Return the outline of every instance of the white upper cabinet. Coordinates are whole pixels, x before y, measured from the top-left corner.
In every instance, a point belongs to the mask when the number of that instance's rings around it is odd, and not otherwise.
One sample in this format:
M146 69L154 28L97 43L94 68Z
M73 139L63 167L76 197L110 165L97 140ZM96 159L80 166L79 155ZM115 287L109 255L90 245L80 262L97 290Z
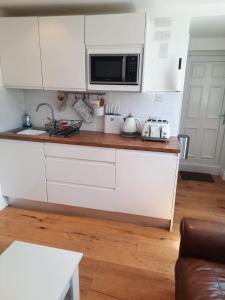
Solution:
M172 16L168 15L158 16L155 14L147 16L146 39L144 60L143 83L142 92L155 91L182 91L183 89L185 75L189 38L189 26L190 22L189 17L183 16ZM181 57L181 69L178 71L179 59Z
M137 45L144 44L145 40L145 13L134 13L130 14L109 14L101 15L85 16L85 41L87 46L108 45L113 45L111 46L120 45Z
M123 90L148 92L155 91L183 91L189 38L189 27L190 21L189 17L173 13L156 11L152 10L150 15L143 13L93 15L87 16L67 16L35 17L6 17L0 18L0 49L3 83L6 87L23 88L42 88L50 90L84 91L88 89L94 89L93 85L89 87L86 82L86 75L85 52L85 45L89 51L104 53L130 53L131 49L143 49L143 55L141 59L141 81L139 87L123 87ZM121 86L112 86L98 85L95 89L106 90L121 90ZM181 59L180 70L178 70L179 57Z
M0 48L3 82L6 87L35 88L42 88L42 79L41 70L40 51L39 38L38 21L37 17L4 17L0 19Z
M80 90L85 90L86 86L85 79L85 55L84 32L84 16L58 16L54 17L40 17L39 19L41 52L43 79L43 85L45 89Z

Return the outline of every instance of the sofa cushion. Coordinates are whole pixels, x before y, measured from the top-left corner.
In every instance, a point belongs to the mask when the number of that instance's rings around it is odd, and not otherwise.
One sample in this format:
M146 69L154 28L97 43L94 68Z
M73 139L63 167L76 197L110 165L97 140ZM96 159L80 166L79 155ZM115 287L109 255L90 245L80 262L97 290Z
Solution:
M176 280L176 300L209 300L207 299L220 300L225 299L225 265L204 260L191 258L179 258L176 264L175 272Z

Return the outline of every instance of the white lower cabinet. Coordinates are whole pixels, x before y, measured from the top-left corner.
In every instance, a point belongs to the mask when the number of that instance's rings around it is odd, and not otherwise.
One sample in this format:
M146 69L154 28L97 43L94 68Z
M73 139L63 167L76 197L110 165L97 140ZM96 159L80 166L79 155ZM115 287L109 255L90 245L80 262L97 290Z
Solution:
M177 176L178 154L143 151L111 149L80 146L46 144L46 173L47 179L48 201L54 203L58 203L88 208L139 215L168 220L173 219L173 211L175 196Z
M114 206L114 201L116 186L116 150L112 149L96 147L70 145L50 144L51 143L45 145L46 160L46 172L48 196L48 201L52 203L71 205L88 208L107 210L111 211Z
M4 140L0 140L0 182L2 190L3 196L32 200L42 201L47 202L46 186L45 169L45 164L44 145L41 143L28 142L24 141Z
M34 200L45 201L52 203L62 204L108 211L132 214L167 220L172 220L173 216L179 156L176 154L144 151L112 149L108 148L58 144L2 140L0 140L0 180L4 196Z
M115 188L115 164L102 162L90 161L62 158L46 157L46 176L48 181L69 183L74 184L78 184L88 186L100 187L107 188Z
M49 181L47 184L48 194L48 200L50 203L54 203L74 206L88 208L103 210L108 211L115 211L115 190L97 187L82 185L63 183L59 183Z
M163 219L172 219L177 177L177 173L178 155L170 153L164 153L141 151L117 150L116 160L117 170L117 176L116 180L117 184L117 194L120 200L120 210L132 214L147 216Z

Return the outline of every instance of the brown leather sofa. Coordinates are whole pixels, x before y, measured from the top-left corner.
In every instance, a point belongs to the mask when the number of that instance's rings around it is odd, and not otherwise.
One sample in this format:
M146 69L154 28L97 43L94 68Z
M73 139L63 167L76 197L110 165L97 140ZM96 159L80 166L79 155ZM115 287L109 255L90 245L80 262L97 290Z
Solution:
M220 300L225 299L225 225L217 223L202 221L188 218L184 218L181 222L180 226L181 240L180 242L179 257L176 264L175 271L176 286L175 290L176 300Z

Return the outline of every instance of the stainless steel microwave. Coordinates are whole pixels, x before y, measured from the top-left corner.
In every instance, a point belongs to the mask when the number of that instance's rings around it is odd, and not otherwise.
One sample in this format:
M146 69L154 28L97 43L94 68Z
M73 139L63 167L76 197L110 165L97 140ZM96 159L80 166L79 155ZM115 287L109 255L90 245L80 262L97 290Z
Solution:
M139 85L139 80L140 58L140 54L89 54L89 84L114 85Z

